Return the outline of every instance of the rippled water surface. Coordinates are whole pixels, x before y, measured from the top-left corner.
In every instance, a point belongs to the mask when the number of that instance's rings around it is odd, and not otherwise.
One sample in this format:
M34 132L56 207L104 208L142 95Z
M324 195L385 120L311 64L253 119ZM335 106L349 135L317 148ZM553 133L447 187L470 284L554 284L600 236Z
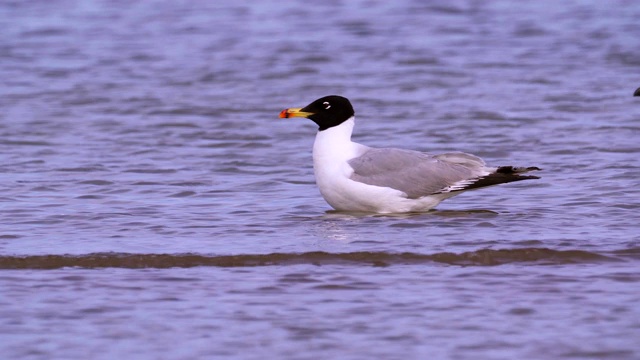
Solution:
M0 4L0 269L0 353L10 359L194 359L198 358L409 359L640 358L640 190L640 98L631 96L640 83L640 4L635 1L393 1L134 2L6 1ZM279 111L331 94L342 94L353 101L358 121L353 139L368 145L410 148L433 153L458 150L477 154L493 165L541 166L540 179L471 192L449 199L429 213L386 216L332 212L315 187L310 155L316 126L305 119L277 119Z

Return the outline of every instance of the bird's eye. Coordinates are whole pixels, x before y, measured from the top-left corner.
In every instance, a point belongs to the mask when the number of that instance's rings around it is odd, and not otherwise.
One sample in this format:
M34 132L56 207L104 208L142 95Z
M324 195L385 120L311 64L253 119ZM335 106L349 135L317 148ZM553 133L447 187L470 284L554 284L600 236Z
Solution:
M327 109L331 108L331 106L329 102L323 102L323 106L324 105L326 110L329 110Z

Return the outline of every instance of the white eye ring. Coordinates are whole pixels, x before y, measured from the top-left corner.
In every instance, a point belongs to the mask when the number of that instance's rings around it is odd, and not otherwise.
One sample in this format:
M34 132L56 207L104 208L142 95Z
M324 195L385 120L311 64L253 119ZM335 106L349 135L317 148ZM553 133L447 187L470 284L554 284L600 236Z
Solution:
M323 102L323 105L325 105L325 109L327 109L327 110L331 108L331 106L329 102Z

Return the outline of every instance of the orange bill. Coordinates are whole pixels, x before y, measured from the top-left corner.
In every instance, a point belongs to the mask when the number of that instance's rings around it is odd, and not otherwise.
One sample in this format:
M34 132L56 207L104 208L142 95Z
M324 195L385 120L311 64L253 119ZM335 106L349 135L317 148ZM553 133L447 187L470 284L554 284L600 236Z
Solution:
M279 115L279 119L280 118L303 117L306 118L314 114L309 112L304 112L303 113L302 108L287 108L289 109L282 110Z

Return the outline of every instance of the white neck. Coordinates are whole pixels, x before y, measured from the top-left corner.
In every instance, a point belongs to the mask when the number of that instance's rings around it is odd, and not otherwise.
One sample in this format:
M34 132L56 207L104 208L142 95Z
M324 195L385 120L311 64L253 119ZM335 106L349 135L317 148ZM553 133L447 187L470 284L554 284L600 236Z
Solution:
M328 158L333 159L332 162L341 161L345 161L355 156L354 151L354 147L358 147L358 144L352 143L351 138L352 133L355 123L354 117L352 117L341 124L318 132L315 139L313 150L314 161L317 165L317 161L322 158Z

